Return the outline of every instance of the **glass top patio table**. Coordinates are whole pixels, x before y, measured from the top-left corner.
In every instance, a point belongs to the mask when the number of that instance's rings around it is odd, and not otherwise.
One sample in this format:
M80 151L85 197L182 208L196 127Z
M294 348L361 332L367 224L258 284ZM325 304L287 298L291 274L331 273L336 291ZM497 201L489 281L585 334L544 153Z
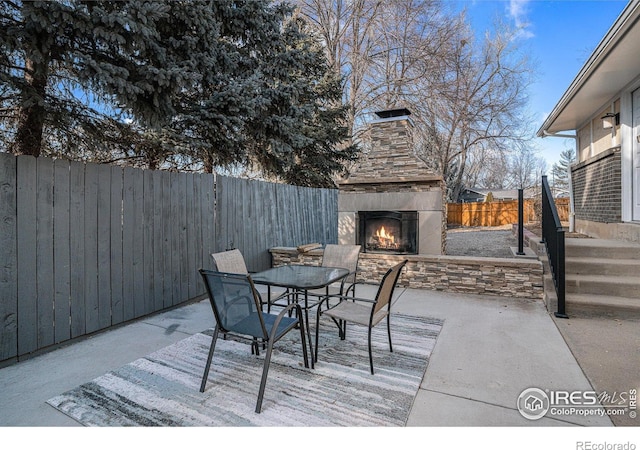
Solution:
M346 277L349 273L348 269L339 268L298 265L285 265L272 268L252 275L253 283L302 290L308 290L319 289L327 286Z
M320 303L318 302L309 305L308 296L308 290L311 290L323 288L346 277L350 273L348 269L317 266L293 265L284 265L275 267L252 275L251 278L255 284L267 285L269 289L268 294L269 302L271 306L271 298L270 290L271 286L287 288L287 292L278 298L286 297L298 303L304 311L304 324L311 353L311 367L314 368L315 364L313 346L309 324L308 310ZM299 301L299 294L303 294L304 299L304 303Z

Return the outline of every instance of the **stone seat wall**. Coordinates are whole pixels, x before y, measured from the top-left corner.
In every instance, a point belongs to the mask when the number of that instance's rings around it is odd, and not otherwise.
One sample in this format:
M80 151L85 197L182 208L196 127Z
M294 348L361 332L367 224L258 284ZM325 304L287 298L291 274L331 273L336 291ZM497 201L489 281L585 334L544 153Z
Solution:
M410 288L462 293L500 296L528 300L543 300L543 267L541 262L536 259L525 260L506 258L492 258L428 255L387 255L360 253L358 281L379 283L387 269L406 258L408 262L406 268L399 281L399 286ZM322 249L301 253L295 248L278 247L270 249L273 267L288 264L297 264L320 265L322 258Z

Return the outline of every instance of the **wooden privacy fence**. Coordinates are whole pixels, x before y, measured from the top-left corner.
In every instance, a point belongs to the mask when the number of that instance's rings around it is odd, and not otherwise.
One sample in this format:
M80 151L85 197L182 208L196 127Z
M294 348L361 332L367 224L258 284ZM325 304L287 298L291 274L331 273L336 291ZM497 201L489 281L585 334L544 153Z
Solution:
M203 174L153 171L0 153L0 363L174 306L205 294L197 269L212 267L210 253L236 247L245 254L249 270L256 271L271 267L269 248L276 246L293 246L306 242L337 243L337 191L296 187Z
M464 203L449 203L447 206L447 221L448 225L470 226L497 226L513 224L518 222L518 200L513 201L476 202ZM532 199L525 199L523 208L524 222L527 223L540 221L540 214L539 201ZM560 198L555 201L562 221L567 221L569 214L569 198Z

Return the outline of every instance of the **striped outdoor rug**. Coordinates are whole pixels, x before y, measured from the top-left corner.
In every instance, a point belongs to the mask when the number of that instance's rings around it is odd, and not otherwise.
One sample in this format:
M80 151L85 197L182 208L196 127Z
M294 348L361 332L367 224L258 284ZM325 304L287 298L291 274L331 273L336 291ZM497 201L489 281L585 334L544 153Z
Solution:
M336 327L327 323L321 328L319 358L315 369L304 369L297 331L275 344L261 414L254 413L265 351L257 357L251 354L248 343L218 339L205 393L200 393L199 388L211 338L211 330L190 337L97 378L70 391L50 399L46 402L86 426L404 426L443 323L439 320L392 315L393 354L389 352L385 324L381 323L374 329L373 344L375 375L369 373L366 339L366 328L353 325L348 328L346 341L339 341Z

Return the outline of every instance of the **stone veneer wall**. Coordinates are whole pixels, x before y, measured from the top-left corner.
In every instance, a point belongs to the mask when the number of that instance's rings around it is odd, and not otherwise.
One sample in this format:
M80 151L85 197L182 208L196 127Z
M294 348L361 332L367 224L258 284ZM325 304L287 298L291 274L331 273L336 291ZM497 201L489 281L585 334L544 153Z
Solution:
M413 154L413 142L411 134L412 123L408 117L404 116L390 119L380 119L371 123L371 136L372 146L370 151L358 161L357 166L352 173L352 178L366 181L374 181L381 178L409 178L421 176L431 173L426 164Z
M620 147L615 147L571 167L575 215L576 219L606 223L618 223L622 221L621 200L621 156Z
M541 300L543 296L543 267L539 260L499 258L475 258L451 256L434 256L412 255L406 256L370 254L361 253L358 266L360 270L357 280L372 283L379 283L387 269L405 258L409 261L399 281L400 286L411 288L463 293L492 295L529 300ZM322 250L315 250L305 253L299 253L296 248L278 247L270 250L272 257L272 266L278 266L288 264L320 265L322 258Z

